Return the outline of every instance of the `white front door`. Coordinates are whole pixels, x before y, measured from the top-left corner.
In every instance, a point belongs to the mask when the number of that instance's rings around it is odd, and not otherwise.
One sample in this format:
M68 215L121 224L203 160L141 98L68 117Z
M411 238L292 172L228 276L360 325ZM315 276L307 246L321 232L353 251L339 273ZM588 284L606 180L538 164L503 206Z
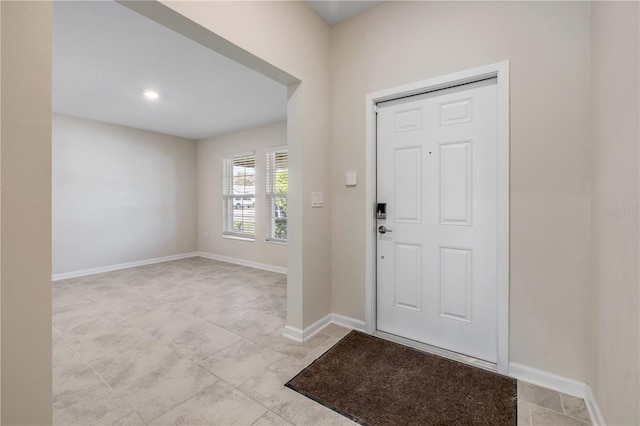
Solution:
M377 203L386 203L386 219L378 219L376 228L385 227L377 232L377 330L389 333L494 363L497 359L497 94L495 78L479 82L378 104L377 125Z

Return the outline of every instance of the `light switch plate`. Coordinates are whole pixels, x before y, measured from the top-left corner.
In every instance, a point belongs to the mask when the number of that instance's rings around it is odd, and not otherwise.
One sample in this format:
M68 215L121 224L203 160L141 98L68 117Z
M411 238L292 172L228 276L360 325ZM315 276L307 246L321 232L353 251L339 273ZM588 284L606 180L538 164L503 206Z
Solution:
M357 172L353 171L354 172L347 172L345 176L345 185L348 186L356 186L357 184Z
M324 207L323 196L323 192L312 192L311 197L311 207L314 208Z

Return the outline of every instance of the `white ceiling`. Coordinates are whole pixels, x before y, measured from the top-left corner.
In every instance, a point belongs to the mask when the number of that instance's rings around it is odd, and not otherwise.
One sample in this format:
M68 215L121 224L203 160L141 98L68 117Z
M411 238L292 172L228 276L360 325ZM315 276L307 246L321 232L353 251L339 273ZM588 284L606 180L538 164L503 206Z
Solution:
M369 1L359 0L355 1L343 0L322 0L318 1L310 0L305 0L307 4L331 26L332 26L365 12L385 2L383 1Z
M286 87L112 1L55 1L54 5L53 34L53 112L194 139L200 139L241 129L286 119ZM382 1L332 1L306 1L329 25L334 25L379 5ZM145 90L157 90L161 97L156 101L151 101L142 96Z
M285 119L286 115L286 87L168 29L114 2L62 2L54 2L53 39L53 112L143 129L193 139L198 139ZM150 89L157 90L161 96L158 101L148 101L142 93Z

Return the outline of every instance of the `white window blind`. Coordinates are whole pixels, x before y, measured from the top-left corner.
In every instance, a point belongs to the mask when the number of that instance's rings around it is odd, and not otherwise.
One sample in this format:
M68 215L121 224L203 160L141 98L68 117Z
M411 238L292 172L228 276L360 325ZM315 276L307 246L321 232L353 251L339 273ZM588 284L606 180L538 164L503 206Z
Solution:
M223 214L223 235L234 236L255 239L255 156L253 152L247 152L223 158L222 200Z
M286 148L281 148L266 153L266 188L267 222L267 240L272 241L287 242L287 202L288 180L288 154Z

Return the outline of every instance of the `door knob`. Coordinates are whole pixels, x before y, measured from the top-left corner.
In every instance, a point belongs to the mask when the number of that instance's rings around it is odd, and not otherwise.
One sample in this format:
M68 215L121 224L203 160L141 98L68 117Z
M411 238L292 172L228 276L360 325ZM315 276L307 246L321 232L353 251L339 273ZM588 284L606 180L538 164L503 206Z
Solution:
M384 234L388 232L392 232L392 230L388 229L383 225L382 225L378 227L378 231L380 234Z

